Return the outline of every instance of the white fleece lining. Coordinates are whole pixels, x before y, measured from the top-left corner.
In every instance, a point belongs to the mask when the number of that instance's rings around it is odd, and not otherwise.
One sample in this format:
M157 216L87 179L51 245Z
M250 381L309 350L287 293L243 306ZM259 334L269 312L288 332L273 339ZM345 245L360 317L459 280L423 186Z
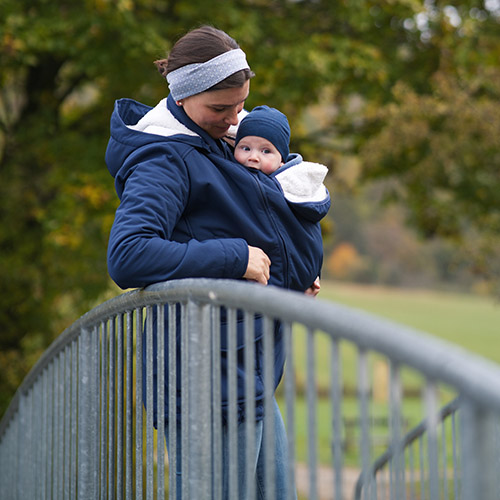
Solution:
M139 120L136 125L128 125L129 129L157 135L170 136L180 134L192 136L199 136L176 119L168 109L166 102L167 98L162 100Z
M287 168L275 176L282 187L286 198L293 203L318 202L325 200L329 194L322 183L328 171L326 166L317 163L307 162L302 162ZM197 137L198 135L176 119L168 109L165 98L147 113L134 125L128 125L129 129L151 134L166 136L181 134ZM239 122L248 113L243 110L239 116ZM231 135L237 131L237 126L228 131Z
M328 170L326 166L318 163L308 162L302 162L286 169L275 176L284 191L285 197L290 201L295 203L314 202L320 202L326 199L328 194L323 182Z

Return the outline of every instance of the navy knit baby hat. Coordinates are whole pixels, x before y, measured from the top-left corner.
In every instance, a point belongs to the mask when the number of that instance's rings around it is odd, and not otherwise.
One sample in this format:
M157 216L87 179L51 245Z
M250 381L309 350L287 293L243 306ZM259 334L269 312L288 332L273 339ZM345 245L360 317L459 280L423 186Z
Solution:
M271 142L281 154L282 160L285 163L289 154L290 127L286 116L278 110L264 105L255 107L252 111L245 116L238 127L235 143L235 147L243 137L250 136L255 136L264 138Z

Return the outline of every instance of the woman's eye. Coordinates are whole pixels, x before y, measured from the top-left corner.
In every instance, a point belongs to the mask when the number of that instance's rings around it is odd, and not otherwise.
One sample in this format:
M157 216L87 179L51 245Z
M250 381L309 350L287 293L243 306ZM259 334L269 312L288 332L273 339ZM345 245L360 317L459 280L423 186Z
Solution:
M212 110L219 113L224 111L226 109L222 108L212 108Z

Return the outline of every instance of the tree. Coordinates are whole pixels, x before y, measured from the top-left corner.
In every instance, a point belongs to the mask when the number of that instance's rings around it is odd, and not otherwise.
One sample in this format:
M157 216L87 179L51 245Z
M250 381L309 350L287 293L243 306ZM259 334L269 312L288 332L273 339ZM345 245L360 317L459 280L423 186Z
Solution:
M365 116L366 126L376 131L368 139L361 141L360 154L367 178L385 178L394 181L387 197L406 205L409 222L425 236L441 236L455 242L457 250L466 254L472 269L498 287L500 282L500 267L498 259L500 248L500 153L499 145L500 127L500 51L498 41L500 12L473 7L469 1L455 8L436 3L431 4L422 33L428 50L439 55L435 69L429 76L427 89L422 90L400 81L392 89L393 97L389 103L376 109L371 107Z
M103 161L107 137L108 122L114 96L121 92L135 92L144 85L149 67L159 46L164 45L156 30L148 34L146 14L141 12L136 18L126 7L112 7L105 2L2 1L2 17L0 21L0 82L0 156L2 176L0 187L0 215L2 222L0 237L0 281L2 285L0 313L0 409L4 408L13 391L36 357L62 329L84 312L109 285L106 268L106 240L116 203ZM125 61L137 71L124 71Z
M257 75L248 107L264 102L284 108L293 123L307 105L320 99L323 87L364 90L367 95L397 69L388 63L396 39L407 36L402 28L390 31L383 50L373 44L381 21L414 13L405 1L384 3L379 7L368 1L349 2L268 0L220 1L193 0L189 2L150 0L87 1L3 0L0 24L0 158L3 181L0 187L0 215L2 219L0 278L3 288L0 298L1 355L0 402L1 409L38 353L76 316L84 312L109 285L105 263L106 239L117 201L103 161L113 100L126 95L153 105L167 92L164 80L154 78L153 60L161 58L179 35L201 23L213 24L231 33L242 44ZM296 144L303 134L298 129Z
M395 130L397 112L408 112L407 97L441 100L437 90L455 84L476 102L493 102L499 88L488 82L487 72L498 66L498 15L478 2L462 1L453 11L445 4L403 0L218 0L167 0L0 0L0 166L3 178L0 187L0 278L3 288L0 297L0 412L33 360L66 325L88 309L109 286L105 262L107 238L117 201L103 160L113 102L118 97L131 97L154 106L167 92L166 84L156 73L151 61L164 57L173 42L187 30L204 23L212 24L232 34L245 50L255 74L247 108L264 103L281 108L289 116L293 131L292 148L315 160L330 164L333 182L342 160L362 155L367 176L392 176L411 155L415 142L407 141L390 163L383 151L375 153L376 163L366 161L375 144ZM322 123L306 123L305 111L318 102L325 111ZM417 203L416 190L407 189L406 201L417 217L430 196ZM474 206L479 215L495 196L487 188L483 205L475 204L471 195L466 209ZM463 137L474 142L479 119L464 125ZM420 160L409 165L416 172L426 157L426 145L421 143ZM483 169L474 182L485 176L494 177L494 170ZM453 120L450 114L447 128L440 128L444 140ZM497 162L492 147L488 148L488 161ZM434 116L434 128L446 121ZM474 155L473 145L460 151ZM464 176L463 187L470 184L469 176ZM406 176L401 189L409 185ZM479 216L472 223L482 224Z

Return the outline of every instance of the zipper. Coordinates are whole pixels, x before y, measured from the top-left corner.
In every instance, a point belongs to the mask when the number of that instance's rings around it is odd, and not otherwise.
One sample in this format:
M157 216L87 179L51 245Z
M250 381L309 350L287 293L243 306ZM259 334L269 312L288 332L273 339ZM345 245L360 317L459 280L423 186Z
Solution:
M253 173L256 178L254 179L257 185L267 213L268 217L271 222L273 228L278 236L278 242L280 243L281 253L283 258L284 274L284 284L286 289L290 288L289 287L289 271L288 273L289 264L288 253L285 241L276 223L270 206L267 197L262 188L260 178L257 176L262 175L266 175L261 173L257 171Z

